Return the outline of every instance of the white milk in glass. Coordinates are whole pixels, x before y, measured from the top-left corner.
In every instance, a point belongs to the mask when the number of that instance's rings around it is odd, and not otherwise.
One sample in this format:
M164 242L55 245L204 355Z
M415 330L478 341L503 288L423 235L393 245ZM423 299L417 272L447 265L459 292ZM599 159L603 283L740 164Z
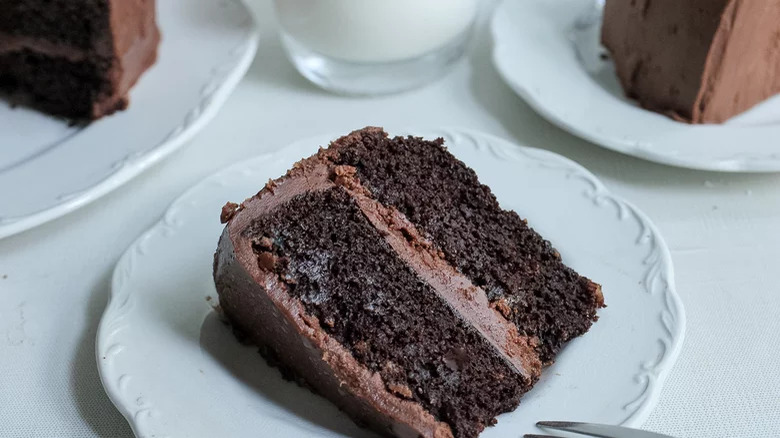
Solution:
M303 75L319 85L337 91L360 94L381 94L411 88L439 76L461 55L478 11L479 0L276 0L275 5L285 46L292 61Z

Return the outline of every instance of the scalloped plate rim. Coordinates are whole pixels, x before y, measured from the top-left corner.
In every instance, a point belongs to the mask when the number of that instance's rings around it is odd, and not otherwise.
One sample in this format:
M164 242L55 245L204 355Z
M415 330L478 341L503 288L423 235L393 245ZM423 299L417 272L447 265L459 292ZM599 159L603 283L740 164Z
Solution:
M0 223L0 239L26 231L72 212L106 195L139 175L183 146L213 120L225 102L246 73L256 53L259 34L255 20L242 0L229 0L245 10L249 18L247 38L242 44L247 46L232 70L208 98L209 103L196 119L175 136L164 138L160 143L141 154L125 161L119 169L97 182L63 201L46 208L24 215L11 217L4 223Z
M618 196L612 195L598 178L580 164L568 158L550 151L521 145L513 141L472 129L443 127L434 129L411 129L387 130L394 133L409 133L452 132L468 134L494 141L503 146L512 145L522 152L544 157L562 164L586 177L588 181L595 184L595 188L628 209L647 229L655 240L660 253L660 264L668 277L668 283L664 293L676 312L676 324L670 334L672 344L655 366L660 370L652 382L648 382L644 393L640 395L641 401L621 425L629 427L640 427L647 419L658 401L662 389L681 351L684 341L687 322L685 310L682 300L676 290L672 257L670 252L658 229L648 217L631 203ZM96 337L95 352L100 379L109 398L128 422L137 437L147 437L144 427L137 421L130 407L131 403L123 401L123 396L115 390L108 378L116 378L105 367L100 356L105 356L111 334L107 332L107 325L116 320L118 316L114 306L121 293L121 273L130 266L131 255L143 242L169 225L172 213L196 194L212 183L220 180L223 175L231 174L256 162L269 161L284 155L287 150L308 147L313 144L325 144L329 141L338 138L342 134L331 134L314 136L291 143L276 151L262 154L230 165L208 176L176 198L165 211L160 220L140 235L120 257L112 274L109 299L99 323Z

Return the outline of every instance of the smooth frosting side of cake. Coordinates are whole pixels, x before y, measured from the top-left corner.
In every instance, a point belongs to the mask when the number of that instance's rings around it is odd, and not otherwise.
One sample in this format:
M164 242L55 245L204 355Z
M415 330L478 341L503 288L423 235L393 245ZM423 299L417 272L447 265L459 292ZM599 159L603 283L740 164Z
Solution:
M85 50L70 45L51 41L51 40L38 37L23 36L6 34L0 32L0 57L4 54L26 50L30 50L47 56L61 58L71 62L80 62L87 58L88 54Z
M648 109L666 114L678 120L693 123L721 123L780 91L780 4L770 0L640 0L636 1L606 0L601 39L612 55L618 76L626 94Z
M725 11L706 63L703 83L693 110L693 118L694 122L713 123L721 123L736 115L745 111L764 100L780 92L780 2L769 0L733 0Z
M118 61L113 72L114 92L106 96L103 100L96 103L93 116L98 117L117 109L125 109L129 103L128 91L137 83L143 73L151 67L156 61L158 48L161 37L156 21L156 0L110 0L110 23L113 34L113 51L116 55Z

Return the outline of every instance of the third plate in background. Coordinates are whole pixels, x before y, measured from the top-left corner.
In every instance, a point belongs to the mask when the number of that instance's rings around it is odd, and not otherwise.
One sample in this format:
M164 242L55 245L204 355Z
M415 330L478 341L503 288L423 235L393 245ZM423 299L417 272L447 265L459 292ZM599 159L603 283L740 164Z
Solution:
M732 172L780 172L780 97L775 97L721 125L692 125L678 122L659 114L645 110L624 96L610 61L601 60L599 38L601 17L592 0L506 0L496 9L491 26L495 44L493 58L496 68L509 86L545 118L573 134L599 145L622 153L665 164L695 169Z

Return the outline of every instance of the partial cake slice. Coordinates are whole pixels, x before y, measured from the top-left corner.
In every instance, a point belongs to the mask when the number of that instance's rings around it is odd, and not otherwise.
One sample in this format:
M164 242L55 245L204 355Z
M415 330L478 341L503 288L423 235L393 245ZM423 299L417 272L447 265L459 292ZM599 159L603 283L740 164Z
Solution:
M677 119L693 123L720 123L750 108L780 91L780 2L768 0L606 0L601 40L611 53L622 85L627 95L638 100L643 107L667 114Z
M7 95L12 102L30 106L51 114L75 120L93 120L127 107L129 91L143 73L155 62L160 35L156 24L155 0L0 0L0 95Z
M499 415L514 408L539 377L543 362L549 362L564 342L588 329L603 302L599 287L564 266L556 252L515 214L501 210L487 187L480 185L472 171L447 152L440 143L413 138L389 138L380 128L366 128L334 142L331 147L297 164L290 172L241 205L229 204L223 209L223 221L228 222L215 255L214 276L223 311L235 330L259 347L266 358L290 377L330 399L357 421L390 436L475 437Z

